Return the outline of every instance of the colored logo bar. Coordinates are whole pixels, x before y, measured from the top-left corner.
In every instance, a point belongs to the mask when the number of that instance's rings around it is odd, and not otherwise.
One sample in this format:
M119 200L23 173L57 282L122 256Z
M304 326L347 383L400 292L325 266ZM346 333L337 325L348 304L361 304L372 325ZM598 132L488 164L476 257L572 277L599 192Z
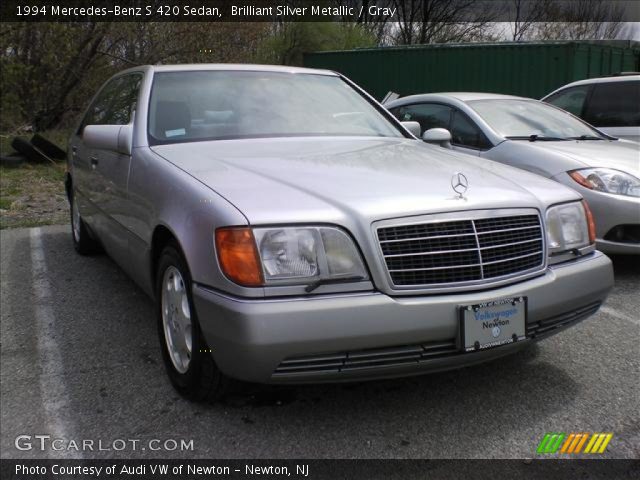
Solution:
M581 453L592 454L603 454L614 434L610 433L546 433L537 448L536 453L541 454L553 454L557 453L568 454L577 454Z

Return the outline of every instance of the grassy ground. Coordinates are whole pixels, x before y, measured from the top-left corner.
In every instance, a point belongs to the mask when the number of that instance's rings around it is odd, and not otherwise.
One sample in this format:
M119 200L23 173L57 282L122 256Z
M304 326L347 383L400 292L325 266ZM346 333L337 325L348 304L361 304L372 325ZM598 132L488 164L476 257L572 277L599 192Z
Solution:
M64 164L34 165L26 164L19 168L9 168L0 167L0 228L13 228L64 223L68 221L69 211L64 189L64 180L65 168Z
M69 210L64 190L65 162L55 164L51 163L34 165L26 163L18 168L10 168L0 167L0 228L12 228L65 223L69 220ZM54 132L44 132L44 136L64 148L68 131L56 131ZM9 135L0 135L0 152L4 155L11 153L10 142L13 137Z

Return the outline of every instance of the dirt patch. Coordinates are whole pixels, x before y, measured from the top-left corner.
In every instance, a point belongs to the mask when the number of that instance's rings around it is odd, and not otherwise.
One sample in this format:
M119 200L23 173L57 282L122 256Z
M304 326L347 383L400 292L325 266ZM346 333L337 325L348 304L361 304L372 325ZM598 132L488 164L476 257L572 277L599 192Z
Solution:
M65 164L52 164L34 165L26 164L19 168L0 168L0 229L69 223L69 208L64 189Z

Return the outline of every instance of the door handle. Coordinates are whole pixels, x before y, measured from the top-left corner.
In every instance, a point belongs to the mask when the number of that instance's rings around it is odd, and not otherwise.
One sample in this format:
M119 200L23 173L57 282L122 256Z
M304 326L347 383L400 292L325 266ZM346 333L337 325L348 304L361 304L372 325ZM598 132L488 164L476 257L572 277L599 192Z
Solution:
M74 157L77 153L77 148L76 146L72 146L72 154Z
M98 158L94 156L93 156L91 157L90 158L90 163L92 168L94 169L97 167L98 163Z

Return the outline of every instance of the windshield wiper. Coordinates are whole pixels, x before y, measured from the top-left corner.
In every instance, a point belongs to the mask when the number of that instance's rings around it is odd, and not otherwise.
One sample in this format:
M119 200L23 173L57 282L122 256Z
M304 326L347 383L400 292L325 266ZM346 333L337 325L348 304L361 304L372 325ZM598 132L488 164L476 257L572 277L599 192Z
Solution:
M563 141L567 140L566 138L546 136L534 134L528 136L510 136L504 137L511 140L527 140L531 142L540 141Z
M590 140L604 140L604 138L596 136L588 135L580 135L582 136L568 137L568 139L573 140L579 140L583 141Z
M313 291L322 285L333 284L348 283L361 281L366 280L366 277L360 276L349 276L351 277L333 278L327 278L318 280L315 282L310 284L305 288L305 292L309 293Z

